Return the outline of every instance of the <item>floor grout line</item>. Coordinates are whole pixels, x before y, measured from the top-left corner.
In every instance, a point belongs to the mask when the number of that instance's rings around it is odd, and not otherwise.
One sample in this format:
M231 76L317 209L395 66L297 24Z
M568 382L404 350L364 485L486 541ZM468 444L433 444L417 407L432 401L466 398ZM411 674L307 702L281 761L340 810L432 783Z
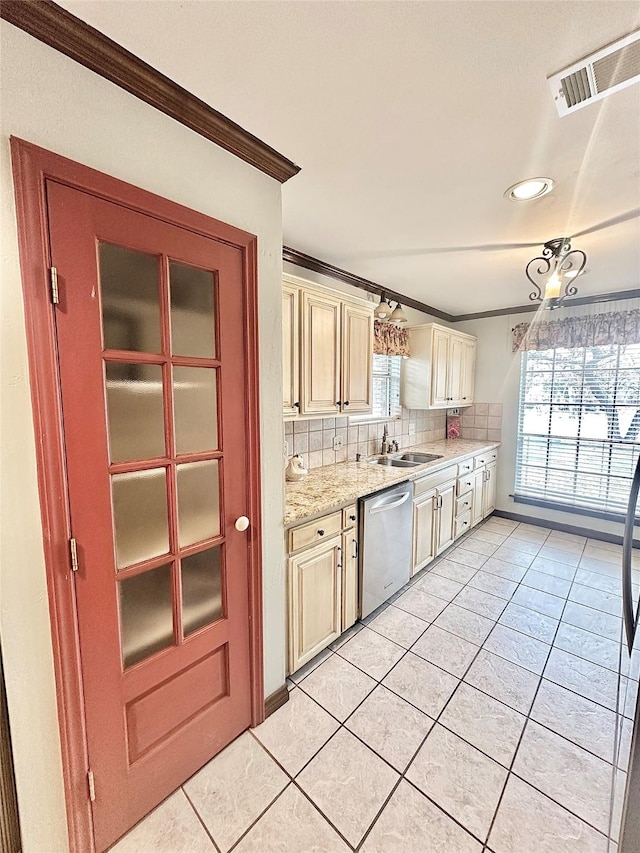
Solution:
M275 803L292 785L310 802L312 806L332 828L345 843L351 851L359 851L374 828L403 780L410 785L423 796L448 818L481 844L483 853L489 853L489 839L510 777L513 776L521 780L557 806L572 815L601 835L608 837L602 831L593 826L586 820L573 812L565 806L521 776L512 770L521 746L524 735L530 720L556 735L568 743L601 760L606 761L575 742L559 734L531 717L531 713L535 704L543 680L554 684L556 683L545 677L551 651L556 648L568 654L572 654L580 659L609 672L613 671L601 665L560 648L555 645L558 633L562 624L570 625L571 623L563 622L562 618L568 603L572 601L569 597L574 584L581 585L575 581L575 572L574 578L570 583L569 591L564 599L560 596L555 596L565 601L555 629L552 644L514 628L499 621L512 599L503 599L499 596L495 596L482 590L477 591L506 603L498 617L490 617L467 608L462 608L469 612L487 619L493 623L490 631L480 646L464 637L459 637L477 647L476 652L461 676L452 673L427 658L422 657L412 650L428 630L448 607L455 602L456 597L468 586L470 582L483 567L476 569L467 565L466 568L473 569L474 573L463 585L459 580L453 582L461 584L461 588L451 600L441 598L429 590L425 590L425 593L439 599L445 604L442 611L436 615L434 619L430 621L424 619L400 608L395 608L402 612L408 613L424 623L424 629L408 648L404 646L373 628L370 629L402 650L402 654L389 670L379 679L360 667L352 661L340 654L341 649L361 632L362 628L357 631L336 649L329 649L329 654L315 666L298 682L293 682L292 691L299 688L305 696L313 701L321 710L332 718L337 725L336 730L313 754L297 772L294 776L286 770L269 750L260 740L253 729L248 732L266 753L285 774L288 780L283 789L278 794L251 824L244 831L229 849L233 850L264 816ZM445 808L434 800L414 783L407 779L406 775L427 740L437 725L443 726L447 731L451 731L440 721L442 716L463 683L475 689L503 705L510 710L525 717L525 721L512 758L508 767L490 756L456 732L452 732L456 737L491 761L507 771L504 783L486 835L484 839L480 839L457 819L448 813ZM364 832L358 843L354 845L348 842L346 838L328 817L305 791L297 780L300 775L318 755L341 730L345 730L360 743L395 772L399 777ZM347 723L357 711L369 698L378 687L386 689L434 722L433 723L406 765L405 769L401 772L354 732L347 728ZM303 684L306 679L331 659L335 655L375 681L375 685L350 712L344 721L340 720L329 711L313 696L304 689ZM473 664L481 651L494 654L501 659L520 667L538 678L536 689L527 714L523 714L490 694L470 684L464 680ZM382 681L402 662L409 652L435 667L449 676L456 679L457 683L438 714L435 718L387 686ZM503 658L500 654L485 648L485 644L497 625L501 625L515 631L519 634L535 641L541 642L549 648L541 674L536 673L508 658ZM430 574L442 560L447 559L447 555L460 546L461 542L474 531L469 531L462 539L457 541L450 549L422 570L395 596L393 602L389 601L377 616L387 611L389 606L393 605L398 598ZM191 806L215 848L219 852L218 847L203 821L198 811L184 791ZM590 699L563 685L558 685L563 689L581 698L599 705L594 700ZM521 586L550 595L555 595L544 590L538 590L534 587L529 587L523 583L524 578L517 583L516 590ZM605 763L612 764L612 773L623 772L617 765L616 757L614 754L614 761ZM615 641L594 632L590 632L581 626L571 626L589 632L594 636L613 642ZM595 608L591 608L578 602L572 602L583 607L591 609L595 612L606 613ZM619 679L624 679L631 684L631 679L618 672ZM510 535L517 529L517 524L504 539L506 543ZM451 580L455 579L434 572L436 576ZM547 616L522 605L518 605L540 615ZM454 636L459 636L445 628L440 629ZM491 557L483 555L477 555L484 557L484 563ZM612 713L616 713L605 706L600 706ZM370 627L370 624L362 623L362 627ZM595 591L609 594L596 588ZM583 546L581 555L586 547L586 542ZM504 542L496 548L504 546ZM525 572L531 570L531 565ZM458 603L456 606L463 607Z
M192 801L183 785L180 789L183 793L188 802L207 835L211 841L214 849L217 853L221 853L220 849L213 836L206 825L198 810Z

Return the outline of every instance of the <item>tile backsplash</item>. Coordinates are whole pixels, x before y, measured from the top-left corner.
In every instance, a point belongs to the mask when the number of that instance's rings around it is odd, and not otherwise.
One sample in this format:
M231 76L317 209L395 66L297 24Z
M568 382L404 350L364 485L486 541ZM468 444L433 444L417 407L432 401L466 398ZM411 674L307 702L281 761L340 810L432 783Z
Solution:
M389 438L397 441L400 449L427 442L445 438L446 422L446 411L403 410L400 418L372 423L348 424L347 416L285 422L285 438L288 443L290 454L301 454L305 468L314 468L345 461L354 461L358 452L364 457L379 453L384 426L387 425ZM336 451L332 448L336 434L342 437L343 447Z
M478 402L461 410L461 439L467 439L501 441L502 415L502 403L486 403Z

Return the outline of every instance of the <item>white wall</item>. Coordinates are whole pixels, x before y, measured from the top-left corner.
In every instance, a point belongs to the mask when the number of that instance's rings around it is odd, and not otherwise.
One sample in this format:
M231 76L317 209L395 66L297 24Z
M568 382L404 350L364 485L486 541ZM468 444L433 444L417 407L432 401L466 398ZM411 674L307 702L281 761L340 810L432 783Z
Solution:
M516 502L509 495L514 492L521 354L511 352L511 330L518 323L532 321L539 314L514 314L457 323L454 328L477 335L476 381L475 397L479 400L503 404L502 443L498 472L498 483L497 508L535 519L544 519L588 529L622 535L624 525L568 512L551 510ZM614 311L625 311L640 307L640 300L622 300L618 302L600 303L587 306L575 306L544 313L544 320L557 320L567 316L603 313Z
M66 850L67 842L48 607L36 473L34 440L8 137L12 134L258 235L262 471L264 536L265 689L267 696L285 682L285 605L283 535L282 423L279 385L281 380L281 187L277 182L4 21L0 23L2 106L0 130L1 160L0 220L2 237L1 258L1 469L2 553L0 565L0 626L25 853Z

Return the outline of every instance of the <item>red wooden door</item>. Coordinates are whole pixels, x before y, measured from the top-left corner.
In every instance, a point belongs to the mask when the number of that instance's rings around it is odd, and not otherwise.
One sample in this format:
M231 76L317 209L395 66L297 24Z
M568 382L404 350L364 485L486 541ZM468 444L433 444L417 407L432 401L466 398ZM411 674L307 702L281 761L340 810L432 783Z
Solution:
M247 534L236 528L235 521L248 512L244 391L247 379L243 342L242 251L213 239L52 181L47 186L52 262L58 272L61 299L56 315L71 529L77 544L76 602L89 760L95 783L95 799L92 805L96 848L103 850L250 724L250 698Z

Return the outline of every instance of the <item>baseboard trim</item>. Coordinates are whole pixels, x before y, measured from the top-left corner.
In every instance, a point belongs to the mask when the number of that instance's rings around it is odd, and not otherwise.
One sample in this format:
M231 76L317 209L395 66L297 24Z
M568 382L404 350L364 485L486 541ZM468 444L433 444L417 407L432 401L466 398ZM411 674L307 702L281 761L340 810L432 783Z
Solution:
M265 699L265 719L272 714L289 701L289 691L287 685L285 683Z
M589 538L609 542L615 544L622 544L623 536L619 535L597 530L577 526L507 511L496 509L491 515L519 522L531 524L542 527ZM640 540L633 539L633 548L640 548Z

